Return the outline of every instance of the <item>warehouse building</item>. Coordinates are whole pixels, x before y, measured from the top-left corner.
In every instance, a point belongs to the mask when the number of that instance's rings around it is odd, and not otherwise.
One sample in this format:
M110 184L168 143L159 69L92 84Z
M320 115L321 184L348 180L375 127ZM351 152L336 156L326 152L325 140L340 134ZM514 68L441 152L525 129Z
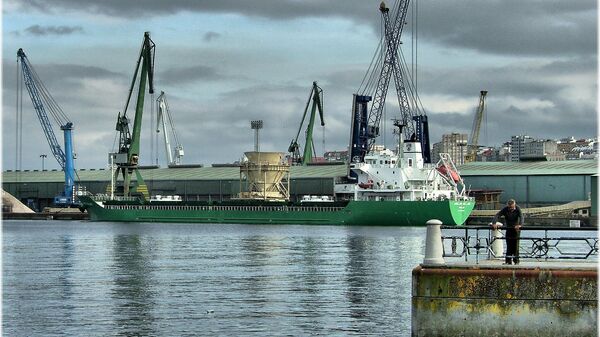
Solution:
M596 196L592 199L592 183L596 181L591 178L598 173L598 160L577 160L575 161L549 161L527 162L474 162L463 165L459 169L468 188L476 190L501 190L500 202L504 203L509 199L515 199L521 206L528 207L554 205L567 203L572 201L589 200L596 200Z
M236 196L244 187L240 180L240 168L234 166L226 167L192 167L140 169L141 173L152 195L179 195L184 200L213 200L217 201L226 200ZM3 189L16 197L25 204L36 210L40 210L52 204L53 198L63 190L64 174L60 171L9 171L3 172ZM346 176L346 165L320 165L316 166L291 166L290 171L290 199L298 200L305 195L327 195L332 196L334 182L337 177ZM93 170L78 170L79 185L84 189L94 194L101 193L106 193L107 187L111 182L111 171L107 169Z
M475 162L462 165L459 169L469 189L481 191L495 191L499 196L498 203L505 203L508 199L513 198L524 207L564 204L572 201L592 200L592 205L596 203L597 189L593 185L597 183L598 160L578 160L576 161L528 162ZM226 200L237 195L244 188L240 180L240 167L185 167L183 168L157 168L141 170L152 195L179 195L185 200ZM3 189L38 211L50 205L54 197L62 191L64 175L61 171L5 171L3 175ZM290 168L290 194L292 200L298 200L305 195L332 195L334 182L347 174L346 165L319 165L317 166L294 166ZM111 172L107 170L92 170L78 170L80 184L91 193L104 193L111 180ZM593 216L596 207L592 207Z

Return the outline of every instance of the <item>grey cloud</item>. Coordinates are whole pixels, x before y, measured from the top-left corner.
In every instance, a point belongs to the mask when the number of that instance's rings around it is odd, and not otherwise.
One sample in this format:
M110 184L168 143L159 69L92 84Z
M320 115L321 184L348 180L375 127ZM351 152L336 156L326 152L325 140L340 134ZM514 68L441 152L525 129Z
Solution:
M417 13L418 36L422 40L442 44L450 48L466 48L489 54L512 55L559 55L596 54L597 44L597 6L595 0L528 0L495 0L485 1L462 0L419 2L417 6L411 5L405 37L413 27L413 12ZM357 22L371 24L375 30L379 30L380 21L376 1L345 0L341 6L339 1L330 0L322 1L315 0L307 1L283 0L243 1L232 0L214 1L191 1L183 0L165 1L155 0L144 2L143 7L134 1L56 0L51 3L41 0L9 0L25 7L49 12L67 9L127 18L133 15L167 15L185 11L211 13L233 13L276 20L286 20L307 17L343 17Z
M595 58L587 57L585 58L573 58L546 63L517 63L493 67L486 67L476 66L448 69L443 70L430 68L420 70L419 82L421 94L447 94L468 97L474 94L478 95L479 90L489 90L493 92L524 98L536 97L553 98L558 91L564 89L565 84L556 79L560 75L585 75L591 72L596 73L597 68ZM596 83L589 83L589 85L596 85Z
M27 27L24 31L29 34L34 35L40 36L51 35L67 35L75 33L79 33L83 32L83 28L80 26L47 26L34 25Z
M74 9L87 12L122 17L128 17L134 13L138 15L157 15L178 13L183 11L217 13L235 13L244 15L262 17L279 20L302 17L349 16L361 20L365 17L363 13L370 11L377 12L378 2L368 2L357 0L344 0L344 6L340 6L340 2L332 0L310 0L306 1L284 0L243 1L233 0L212 1L208 0L193 1L181 0L166 1L158 0L145 1L142 7L138 2L113 0L100 1L90 0L57 0L50 3L43 0L8 0L21 4L25 7L45 11L55 11L61 8Z
M168 84L189 83L199 81L213 81L222 80L228 76L219 73L215 68L202 65L194 65L196 66L184 67L170 68L160 72L157 78L161 83Z
M70 85L78 85L78 82L85 78L102 79L112 79L121 81L127 78L124 74L117 73L100 67L92 66L88 66L69 64L40 64L36 63L36 57L32 58L25 52L34 69L44 83L49 89L53 87L60 88L63 90ZM2 64L4 72L2 80L3 88L9 90L16 87L15 79L16 73L16 63L12 60L4 58Z
M211 41L220 37L222 35L216 32L211 31L204 34L203 39L206 42L211 42Z
M483 53L507 55L557 55L596 54L597 42L597 5L595 0L576 0L567 2L559 0L533 0L529 1L515 0L476 1L462 0L436 2L421 2L419 6L419 21L418 25L419 37L445 45L449 48L469 48Z

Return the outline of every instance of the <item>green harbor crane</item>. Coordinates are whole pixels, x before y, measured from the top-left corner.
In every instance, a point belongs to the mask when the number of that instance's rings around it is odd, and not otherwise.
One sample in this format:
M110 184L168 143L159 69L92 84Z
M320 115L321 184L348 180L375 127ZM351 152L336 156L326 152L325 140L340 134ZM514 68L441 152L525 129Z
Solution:
M292 164L305 166L313 161L314 148L313 139L313 133L316 111L318 108L321 123L321 127L325 125L323 117L323 90L318 86L316 80L313 84L304 112L296 137L292 140L288 150L292 155ZM300 157L300 146L298 143L298 139L303 127L309 107L312 101L311 111L305 133L306 135L303 155Z
M115 193L124 197L139 196L145 199L149 199L149 194L148 189L138 169L140 150L140 137L146 85L148 81L148 93L154 94L153 80L154 68L154 58L155 44L150 38L150 32L145 32L139 56L136 65L128 96L122 113L119 112L116 125L116 129L119 133L119 143L118 152L109 154L110 165L117 168L113 175L110 188L112 197ZM129 121L127 117L127 111L139 72L139 80L136 107L132 130L130 132ZM121 174L123 178L122 186L114 186ZM134 173L136 177L136 181L132 183L132 176Z

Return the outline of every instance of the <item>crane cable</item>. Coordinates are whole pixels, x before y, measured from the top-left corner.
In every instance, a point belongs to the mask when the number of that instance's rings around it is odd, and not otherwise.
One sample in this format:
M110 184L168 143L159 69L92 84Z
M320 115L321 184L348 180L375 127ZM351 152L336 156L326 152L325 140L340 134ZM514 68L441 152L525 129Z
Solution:
M383 21L380 24L380 39L377 47L361 83L357 92L362 94L369 93L373 92L377 83L377 78L381 70L384 54L384 48L381 47L384 46L385 36L384 31L385 27Z
M35 86L39 89L39 93L41 97L44 102L44 107L49 111L56 123L62 126L70 122L69 118L67 116L52 96L47 88L43 82L39 77L32 64L29 62L26 56L23 60L26 64L29 69L33 79Z

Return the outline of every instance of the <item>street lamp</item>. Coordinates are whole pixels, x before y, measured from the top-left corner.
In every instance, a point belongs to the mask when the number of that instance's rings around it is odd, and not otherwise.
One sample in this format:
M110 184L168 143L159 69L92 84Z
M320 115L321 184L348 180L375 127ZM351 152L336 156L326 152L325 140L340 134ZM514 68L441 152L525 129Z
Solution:
M42 161L42 170L43 172L45 168L44 165L44 159L48 157L47 156L46 154L41 154L40 157Z

